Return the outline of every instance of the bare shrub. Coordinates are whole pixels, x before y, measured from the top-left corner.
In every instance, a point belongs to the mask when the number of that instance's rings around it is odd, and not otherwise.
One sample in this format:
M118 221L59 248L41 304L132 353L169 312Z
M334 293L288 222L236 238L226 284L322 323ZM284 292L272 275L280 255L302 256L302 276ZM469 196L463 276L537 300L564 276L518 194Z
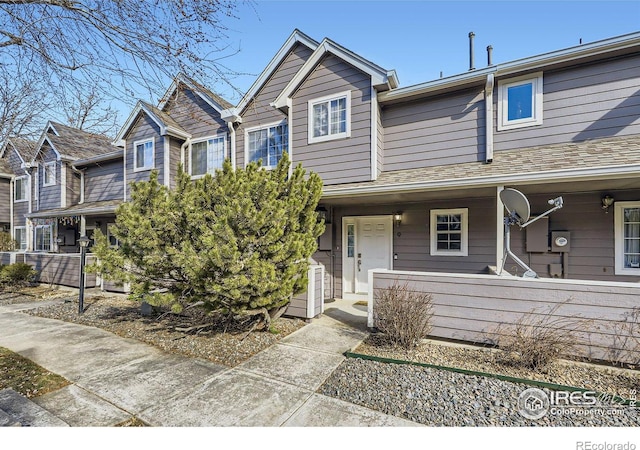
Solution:
M500 324L492 334L491 339L502 352L497 354L496 359L500 362L535 370L543 368L559 358L571 354L580 344L586 344L579 336L588 331L589 325L592 321L574 317L565 317L557 314L560 308L571 301L571 298L564 302L556 304L545 312L538 309L533 309L519 317L513 324Z
M375 290L374 309L374 324L388 339L392 344L409 349L416 347L420 341L428 336L432 329L433 305L432 295L428 293L418 292L409 288L408 283L400 284L396 280L393 285L388 288Z
M614 341L612 346L609 350L608 355L612 362L622 365L629 365L632 367L636 367L640 366L640 307L636 307L624 314L622 320L614 323L611 327Z

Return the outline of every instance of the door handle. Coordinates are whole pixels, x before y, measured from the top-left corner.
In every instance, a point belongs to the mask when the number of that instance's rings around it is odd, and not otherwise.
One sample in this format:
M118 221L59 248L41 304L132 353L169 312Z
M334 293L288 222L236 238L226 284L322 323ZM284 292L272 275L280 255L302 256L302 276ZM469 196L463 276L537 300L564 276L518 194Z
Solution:
M362 271L361 270L361 259L358 259L357 263L358 265L358 272Z

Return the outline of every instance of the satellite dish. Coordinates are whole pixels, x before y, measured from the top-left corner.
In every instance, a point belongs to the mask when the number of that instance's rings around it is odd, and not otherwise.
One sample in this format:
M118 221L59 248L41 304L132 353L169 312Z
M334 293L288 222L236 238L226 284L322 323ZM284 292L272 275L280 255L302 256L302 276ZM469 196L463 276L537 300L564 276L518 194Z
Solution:
M506 188L500 192L500 198L510 216L520 225L528 221L530 217L530 205L528 200L524 194L517 190L510 188Z
M563 207L563 200L561 196L548 201L548 205L553 205L553 207L547 211L530 220L530 205L528 200L524 194L512 188L506 188L500 192L500 198L509 215L504 218L505 233L504 234L504 253L502 261L502 265L498 274L502 274L507 257L510 256L519 266L525 270L522 278L537 278L537 274L512 252L510 245L510 230L511 226L517 224L522 229L536 221Z

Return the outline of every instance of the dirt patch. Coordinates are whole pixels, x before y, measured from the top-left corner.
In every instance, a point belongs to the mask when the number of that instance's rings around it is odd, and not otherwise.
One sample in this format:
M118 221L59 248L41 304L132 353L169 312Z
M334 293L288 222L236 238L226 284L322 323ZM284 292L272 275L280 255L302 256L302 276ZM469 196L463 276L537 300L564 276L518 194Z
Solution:
M54 391L70 384L70 382L64 378L47 370L27 359L7 349L0 347L0 389L10 388L28 398L36 397Z

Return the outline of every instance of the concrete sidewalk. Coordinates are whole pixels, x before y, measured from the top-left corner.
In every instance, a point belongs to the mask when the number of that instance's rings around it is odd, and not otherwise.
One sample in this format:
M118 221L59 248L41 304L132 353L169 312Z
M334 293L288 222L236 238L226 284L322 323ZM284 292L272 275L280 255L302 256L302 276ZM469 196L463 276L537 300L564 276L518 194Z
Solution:
M122 338L100 329L32 316L19 312L25 305L0 306L0 345L20 354L53 372L65 377L74 384L34 399L34 403L54 417L47 423L75 426L113 426L134 416L153 426L415 426L415 423L315 393L318 388L344 359L342 353L356 346L367 334L352 327L362 319L357 309L339 315L338 309L348 309L350 304L326 305L337 314L316 320L233 369L206 361L165 353L153 347L135 340ZM0 392L0 410L16 417L12 397Z

